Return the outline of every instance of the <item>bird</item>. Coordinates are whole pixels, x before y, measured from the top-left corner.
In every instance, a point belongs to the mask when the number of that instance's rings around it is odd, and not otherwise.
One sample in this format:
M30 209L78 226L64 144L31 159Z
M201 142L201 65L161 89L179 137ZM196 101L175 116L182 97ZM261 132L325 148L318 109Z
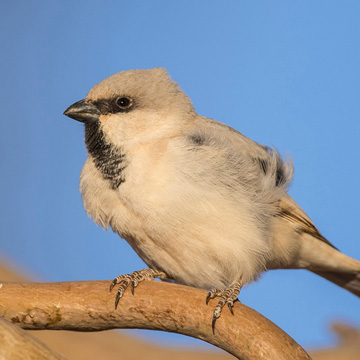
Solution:
M360 297L360 262L342 253L320 233L312 221L288 193L293 176L293 164L291 159L283 159L276 149L259 144L223 123L197 114L190 99L164 68L122 71L106 78L91 89L85 98L68 107L63 114L85 124L85 143L88 155L80 176L80 190L86 212L98 224L106 229L110 228L128 243L149 268L116 277L110 285L110 292L116 285L115 309L129 285L133 293L140 282L157 278L207 290L206 303L218 297L212 316L212 329L226 304L232 313L242 287L258 279L265 271L275 269L306 269L330 281Z

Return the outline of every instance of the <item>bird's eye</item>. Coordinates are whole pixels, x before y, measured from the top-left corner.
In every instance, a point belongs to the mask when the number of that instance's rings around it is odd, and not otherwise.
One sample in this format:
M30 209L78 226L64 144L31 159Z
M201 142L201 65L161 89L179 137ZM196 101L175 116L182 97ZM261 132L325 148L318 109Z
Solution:
M132 99L127 97L120 97L116 99L116 104L119 108L124 109L129 108L132 104Z

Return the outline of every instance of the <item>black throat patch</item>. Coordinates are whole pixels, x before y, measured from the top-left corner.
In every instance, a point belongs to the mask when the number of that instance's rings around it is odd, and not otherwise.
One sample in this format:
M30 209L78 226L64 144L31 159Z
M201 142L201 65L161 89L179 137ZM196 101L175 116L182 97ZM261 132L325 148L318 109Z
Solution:
M125 180L123 172L126 166L125 154L122 153L120 149L111 144L106 141L103 131L101 130L99 122L90 122L85 124L85 142L87 150L92 157L96 166L100 171L104 179L110 181L111 187L116 190Z

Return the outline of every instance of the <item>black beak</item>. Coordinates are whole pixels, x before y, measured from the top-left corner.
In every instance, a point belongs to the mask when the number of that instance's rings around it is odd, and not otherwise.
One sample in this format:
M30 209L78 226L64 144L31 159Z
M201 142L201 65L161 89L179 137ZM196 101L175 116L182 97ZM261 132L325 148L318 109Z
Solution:
M64 111L64 115L81 122L90 122L97 121L99 120L100 112L98 108L94 105L87 101L87 100L84 99L77 102L70 106Z

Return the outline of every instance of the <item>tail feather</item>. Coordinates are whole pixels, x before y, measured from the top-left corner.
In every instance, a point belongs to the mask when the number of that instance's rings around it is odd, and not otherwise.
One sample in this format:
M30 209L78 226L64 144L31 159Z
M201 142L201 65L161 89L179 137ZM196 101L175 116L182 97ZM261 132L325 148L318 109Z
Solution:
M360 271L352 272L345 272L325 271L311 271L324 278L345 289L357 296L360 297Z
M286 247L291 249L291 244L289 240L293 238L297 240L293 256L288 263L284 262L287 268L297 268L306 269L324 278L360 297L360 261L352 258L342 253L326 239L322 236L311 220L291 197L287 195L283 197L280 203L280 209L275 226L279 235L275 239L280 246ZM295 230L297 238L290 234Z

